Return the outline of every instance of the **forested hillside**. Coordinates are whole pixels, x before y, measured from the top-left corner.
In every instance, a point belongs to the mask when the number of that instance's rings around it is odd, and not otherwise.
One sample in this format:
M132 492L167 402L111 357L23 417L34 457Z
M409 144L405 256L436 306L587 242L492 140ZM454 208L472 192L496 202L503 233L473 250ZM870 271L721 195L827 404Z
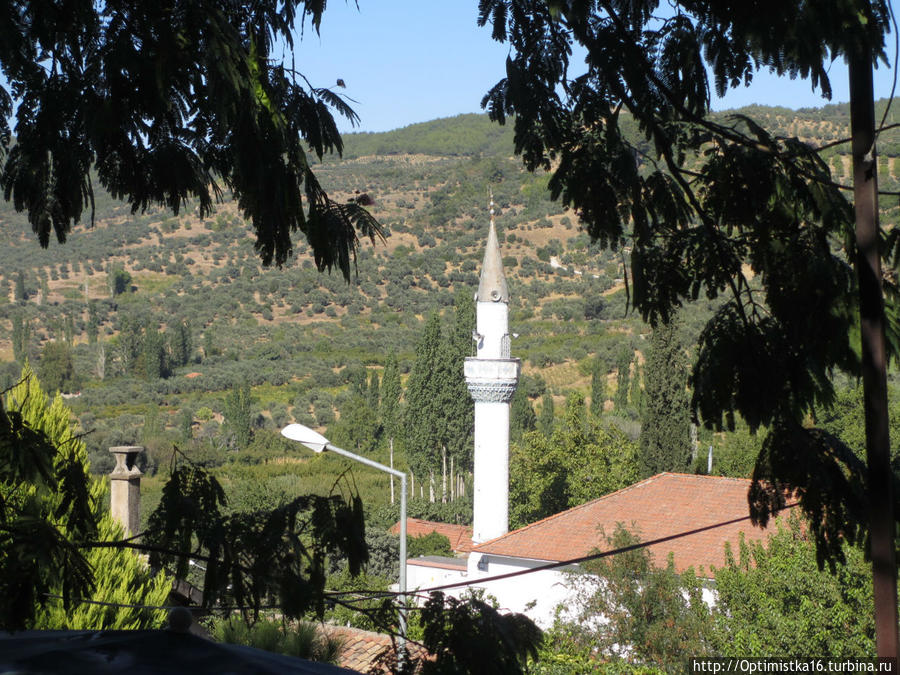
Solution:
M82 426L95 472L106 472L111 465L107 447L134 442L146 446L145 468L150 475L168 461L174 443L195 460L218 469L230 494L242 505L264 503L302 491L329 491L334 481L323 479L322 459L311 460L274 433L291 420L317 427L386 461L391 439L396 440L398 466L426 466L405 453L403 413L383 410L384 387L379 382L389 358L395 356L404 388L416 366L416 350L430 316L438 316L439 332L449 341L454 328L454 299L474 294L487 230L489 201L492 194L510 292L514 355L522 358L525 377L516 405L514 438L536 427L552 437L555 422L579 414L569 394L579 392L590 400L590 414L621 443L635 443L640 429L649 328L626 310L627 239L615 250L599 250L578 228L577 218L549 200L546 176L526 174L513 152L511 128L490 124L485 116L465 115L385 133L347 135L344 159L326 159L316 174L337 200L368 198L389 236L384 242L364 242L352 282L316 270L307 247L298 240L293 260L283 268L261 268L248 227L227 197L212 218L201 220L192 213L134 213L105 195L97 199L94 225L79 226L66 243L41 250L22 215L0 202L0 385L14 384L25 360L32 362L48 389L62 389ZM742 110L778 134L795 135L821 146L848 134L849 118L846 105L799 111L757 107ZM882 138L879 171L884 190L900 189L900 137L893 129ZM682 345L692 344L711 303L699 301L680 316ZM837 182L850 184L849 145L838 145L823 151ZM386 478L366 475L359 485L373 509L388 502ZM466 460L458 456L450 493L465 503ZM897 198L884 198L884 224L890 227L898 216ZM740 474L750 468L739 462L726 468L728 453L716 462L720 470ZM420 476L416 491L426 503L435 488ZM694 450L724 441L701 433ZM152 505L154 481L146 481ZM436 502L448 488L438 485Z

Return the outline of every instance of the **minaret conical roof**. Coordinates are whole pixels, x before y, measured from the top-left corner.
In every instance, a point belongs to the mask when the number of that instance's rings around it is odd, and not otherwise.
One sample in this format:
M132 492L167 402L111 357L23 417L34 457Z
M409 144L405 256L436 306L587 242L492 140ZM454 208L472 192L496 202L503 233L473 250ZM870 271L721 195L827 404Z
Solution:
M485 254L480 275L480 280L476 300L480 302L503 302L509 304L509 293L503 269L497 234L493 220L491 219Z

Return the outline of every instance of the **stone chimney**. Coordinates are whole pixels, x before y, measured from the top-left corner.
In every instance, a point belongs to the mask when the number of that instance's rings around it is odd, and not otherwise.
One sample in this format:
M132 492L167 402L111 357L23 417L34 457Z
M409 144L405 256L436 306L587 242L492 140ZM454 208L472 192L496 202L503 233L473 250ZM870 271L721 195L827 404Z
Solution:
M136 465L138 455L144 448L140 446L116 446L108 449L116 458L116 465L110 474L111 492L111 516L122 525L126 533L126 537L132 536L140 531L140 482L142 474Z

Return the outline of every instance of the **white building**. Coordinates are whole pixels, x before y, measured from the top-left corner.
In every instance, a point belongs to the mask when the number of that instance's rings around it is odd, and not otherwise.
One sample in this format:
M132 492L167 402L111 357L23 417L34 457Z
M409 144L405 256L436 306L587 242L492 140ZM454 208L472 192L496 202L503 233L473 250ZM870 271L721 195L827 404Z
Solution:
M645 542L664 540L648 547L654 562L663 567L671 551L677 572L692 568L699 577L711 578L711 568L724 566L726 541L736 552L741 532L747 541L764 539L770 531L752 526L748 516L747 496L750 480L692 474L662 473L625 488L472 547L465 559L413 559L408 562L408 588L426 590L435 586L458 583L467 585L445 590L449 594L460 595L469 587L482 589L497 599L502 608L526 614L544 628L551 626L557 605L571 603L573 596L566 584L565 570L574 566L536 572L506 579L490 581L490 577L583 557L596 550L607 550L606 538L621 523Z
M725 541L737 546L742 531L748 540L764 538L764 530L752 527L747 514L748 480L672 473L659 474L634 485L508 533L509 402L517 386L521 362L511 357L508 318L509 291L503 271L492 206L490 227L476 300L476 356L466 359L464 367L468 388L475 402L473 528L471 536L459 526L408 520L409 534L426 534L434 530L448 534L457 558L429 557L408 560L407 569L408 589L421 591L452 585L444 591L459 596L469 588L482 589L496 599L502 608L526 614L543 628L552 625L557 606L574 601L566 572L577 568L570 564L502 579L494 577L577 559L606 547L606 535L612 535L619 522L646 542L664 539L648 548L656 563L664 566L671 551L678 571L693 567L698 576L710 575L711 566L723 566Z

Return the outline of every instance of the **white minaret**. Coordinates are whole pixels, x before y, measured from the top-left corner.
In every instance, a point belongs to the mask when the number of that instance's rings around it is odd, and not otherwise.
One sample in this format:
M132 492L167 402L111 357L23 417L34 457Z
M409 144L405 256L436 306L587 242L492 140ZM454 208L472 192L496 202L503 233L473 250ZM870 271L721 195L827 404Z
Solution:
M517 386L521 361L510 357L510 337L508 327L508 313L509 293L503 272L499 246L493 218L493 202L491 202L491 221L476 300L476 330L473 336L477 344L477 356L465 359L464 371L469 391L474 401L474 504L473 542L480 543L500 536L508 532L509 450L509 431L510 401Z

